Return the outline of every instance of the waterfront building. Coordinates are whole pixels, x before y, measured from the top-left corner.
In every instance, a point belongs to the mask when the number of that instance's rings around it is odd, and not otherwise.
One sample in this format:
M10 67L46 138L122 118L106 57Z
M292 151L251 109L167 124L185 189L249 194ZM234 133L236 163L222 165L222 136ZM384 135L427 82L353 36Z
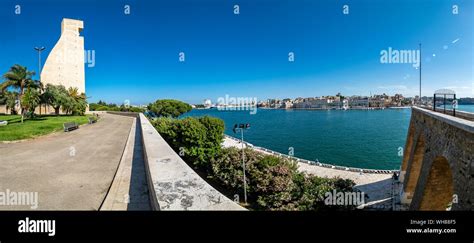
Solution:
M258 101L257 106L257 107L261 108L260 107L264 108L268 107L268 103L264 101Z
M293 107L293 101L291 99L287 98L288 99L283 99L282 103L281 108L286 109L294 108Z
M280 108L281 106L281 100L277 99L268 99L268 107L273 108Z
M392 100L391 105L392 106L402 106L402 105L404 98L402 94L396 94L390 99Z
M294 108L303 109L307 109L311 108L312 102L315 99L311 97L307 98L303 98L300 102L294 104Z
M342 102L342 109L346 110L349 109L349 103L347 99L344 99Z
M384 95L375 95L371 97L370 97L369 101L369 105L370 107L379 108L385 107L387 104L386 96Z
M303 102L304 98L300 97L299 97L293 100L293 102L294 104Z
M207 109L212 107L212 103L210 99L205 99L203 102L204 109L205 107Z
M368 108L369 106L369 98L365 96L351 96L349 99L349 107L355 109L359 109Z

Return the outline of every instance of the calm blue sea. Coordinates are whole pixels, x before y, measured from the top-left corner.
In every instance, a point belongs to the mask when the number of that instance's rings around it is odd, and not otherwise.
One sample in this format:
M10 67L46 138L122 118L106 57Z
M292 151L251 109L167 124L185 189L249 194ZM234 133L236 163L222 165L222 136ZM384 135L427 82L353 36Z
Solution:
M474 112L474 105L458 105L458 110L460 110L470 112Z
M193 110L184 116L199 116L208 115L221 118L225 121L226 129L225 133L240 139L240 134L234 134L231 129L235 123L251 123L251 128L244 133L244 139L255 145L283 153L288 154L290 148L294 148L294 155L301 158L345 166L379 169L399 169L402 157L400 152L404 147L411 113L411 109L359 110L286 110L258 109L257 113L252 115L247 111L220 111L216 109ZM474 106L466 105L459 106L460 110L474 111Z

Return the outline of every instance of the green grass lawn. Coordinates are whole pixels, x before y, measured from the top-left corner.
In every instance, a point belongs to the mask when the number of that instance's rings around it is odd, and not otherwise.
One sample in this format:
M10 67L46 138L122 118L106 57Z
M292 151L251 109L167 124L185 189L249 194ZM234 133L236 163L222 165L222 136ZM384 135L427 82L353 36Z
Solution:
M65 116L67 115L55 116L51 115L45 116L40 116L33 119L24 119L24 123L21 123L21 115L0 115L0 121L4 120L8 120L8 125L4 126L0 126L0 141L9 141L25 139L36 137L54 132L63 130L63 123L68 122L75 122L79 124L83 124L88 123L88 116Z

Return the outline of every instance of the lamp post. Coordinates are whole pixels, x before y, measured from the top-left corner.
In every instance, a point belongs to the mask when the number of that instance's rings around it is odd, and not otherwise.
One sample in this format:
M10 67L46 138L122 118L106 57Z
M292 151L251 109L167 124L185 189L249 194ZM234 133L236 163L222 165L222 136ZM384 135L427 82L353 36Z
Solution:
M45 47L34 47L34 48L38 53L38 75L39 79L37 79L41 82L41 53L44 49L45 51ZM40 114L41 116L41 103L39 106ZM45 114L46 112L46 105L45 107Z
M44 49L45 51L45 47L34 47L35 50L38 51L38 68L39 66L38 70L39 80L41 80L40 74L41 72L41 53Z
M421 72L422 64L421 47L421 43L419 43L419 91L420 107L422 104L421 87L421 77L422 73Z
M244 198L245 204L247 204L247 200L246 181L245 160L244 149L244 142L243 131L250 128L250 124L244 124L240 123L242 124L235 124L233 130L234 133L237 133L237 130L240 130L241 134L241 139L242 157L243 176L244 186Z

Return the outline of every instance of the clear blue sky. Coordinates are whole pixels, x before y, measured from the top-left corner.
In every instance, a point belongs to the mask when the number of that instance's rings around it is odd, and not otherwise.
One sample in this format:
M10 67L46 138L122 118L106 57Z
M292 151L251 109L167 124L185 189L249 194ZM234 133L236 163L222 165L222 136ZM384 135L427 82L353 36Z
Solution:
M218 97L257 97L257 99L319 96L340 93L344 95L386 93L400 93L411 97L418 93L418 71L409 64L380 64L380 51L388 49L418 49L418 43L423 43L423 95L431 95L435 89L448 87L456 90L459 96L474 96L473 23L473 0L444 1L436 0L351 0L291 1L235 0L111 1L74 1L47 1L1 0L0 5L0 72L5 73L12 64L18 63L37 71L37 53L33 50L33 46L46 46L42 63L59 38L61 18L76 18L84 21L85 49L95 51L95 67L86 67L86 90L90 103L100 99L119 104L128 99L133 104L145 104L160 98L173 98L199 104L206 98L216 101ZM178 62L178 54L181 50L187 56L184 63ZM240 4L240 15L233 15L233 4ZM459 15L452 15L452 4L459 5ZM124 4L130 4L131 15L124 15ZM288 52L295 52L295 62L288 62ZM349 5L349 15L342 15L343 4ZM14 11L17 4L21 5L21 14L15 15Z

